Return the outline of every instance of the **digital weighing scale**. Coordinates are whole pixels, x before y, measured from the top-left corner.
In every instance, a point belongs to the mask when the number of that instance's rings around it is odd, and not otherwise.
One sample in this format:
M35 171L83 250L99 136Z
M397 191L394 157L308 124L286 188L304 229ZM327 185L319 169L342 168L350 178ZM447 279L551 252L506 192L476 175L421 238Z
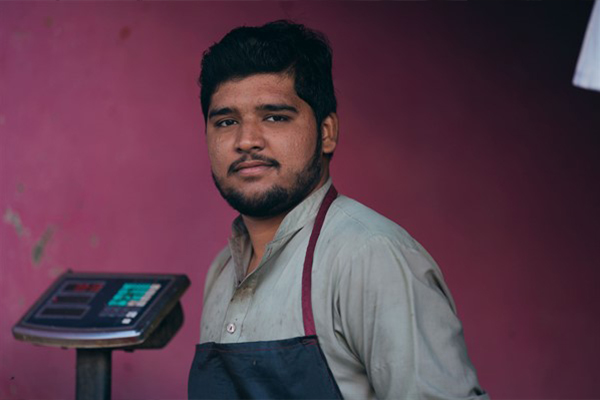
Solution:
M81 273L67 272L58 278L12 329L16 339L40 345L77 349L76 399L110 399L111 361L112 350L123 350L154 349L164 347L176 333L183 324L183 312L179 300L190 283L187 276L171 274Z

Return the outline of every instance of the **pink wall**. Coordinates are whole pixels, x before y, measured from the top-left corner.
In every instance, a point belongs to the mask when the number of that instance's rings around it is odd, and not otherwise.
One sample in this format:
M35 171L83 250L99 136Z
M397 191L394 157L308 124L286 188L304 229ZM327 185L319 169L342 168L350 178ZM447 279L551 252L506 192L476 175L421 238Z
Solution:
M599 180L600 94L573 88L570 83L591 2L458 3L218 3L196 2L158 3L13 3L0 3L0 295L0 399L53 399L74 397L74 352L14 341L9 329L59 273L69 268L80 271L169 271L188 274L194 283L183 300L187 323L165 350L114 354L113 394L115 399L172 399L185 397L187 372L198 335L204 273L213 255L225 242L234 213L223 203L210 180L196 80L201 52L236 24L260 24L277 18L294 18L329 34L335 53L335 80L340 102L341 142L332 170L338 188L405 226L437 259L456 298L470 351L483 386L496 398L600 398L598 383L600 279Z

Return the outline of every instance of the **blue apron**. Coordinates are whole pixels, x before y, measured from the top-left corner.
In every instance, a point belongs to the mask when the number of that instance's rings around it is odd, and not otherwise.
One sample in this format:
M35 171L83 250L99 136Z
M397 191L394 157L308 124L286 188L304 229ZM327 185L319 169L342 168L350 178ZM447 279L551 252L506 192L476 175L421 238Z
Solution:
M319 344L316 334L311 301L311 274L315 247L328 209L337 196L337 191L331 186L319 209L310 238L305 257L302 279L302 307L305 336L281 340L225 344L210 342L197 345L188 381L188 399L342 399L342 395L329 367Z

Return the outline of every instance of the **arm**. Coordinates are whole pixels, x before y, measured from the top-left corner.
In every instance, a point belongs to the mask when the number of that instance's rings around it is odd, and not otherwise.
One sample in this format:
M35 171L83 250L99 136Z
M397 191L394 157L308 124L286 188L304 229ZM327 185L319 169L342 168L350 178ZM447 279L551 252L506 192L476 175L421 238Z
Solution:
M384 236L373 236L360 246L348 250L349 258L340 261L339 299L338 309L343 335L351 349L363 363L378 398L401 399L470 399L487 397L478 384L475 371L467 355L461 324L456 315L452 300L438 268L429 255L416 242L413 248Z

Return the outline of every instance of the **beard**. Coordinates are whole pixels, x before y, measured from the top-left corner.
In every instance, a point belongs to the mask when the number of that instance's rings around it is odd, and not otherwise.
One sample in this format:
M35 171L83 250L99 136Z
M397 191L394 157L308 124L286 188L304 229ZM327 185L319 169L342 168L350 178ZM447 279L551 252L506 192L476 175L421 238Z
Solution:
M318 183L321 177L322 169L322 160L321 156L322 146L321 140L317 140L316 150L312 157L303 169L297 173L290 187L286 188L280 185L274 185L264 192L253 196L247 196L234 188L230 187L225 187L212 172L212 177L215 184L222 197L227 201L229 205L243 215L258 218L266 218L275 216L290 211L309 195ZM248 156L249 160L256 159L263 160L261 156ZM274 168L280 168L280 164L273 160Z

